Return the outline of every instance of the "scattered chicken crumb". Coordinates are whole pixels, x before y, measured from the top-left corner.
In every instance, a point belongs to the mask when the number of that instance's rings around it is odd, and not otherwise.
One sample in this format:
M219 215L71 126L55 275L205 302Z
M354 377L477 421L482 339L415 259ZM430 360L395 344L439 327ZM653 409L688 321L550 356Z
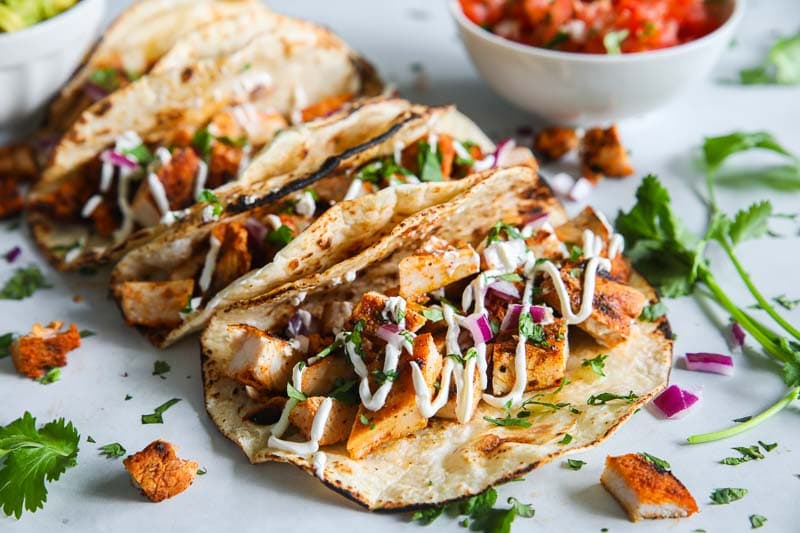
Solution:
M580 143L580 159L582 175L593 183L597 183L603 176L616 177L624 177L632 174L634 170L630 163L627 152L623 146L616 124L606 129L600 128L591 128L586 131Z
M40 378L49 368L62 367L67 364L67 353L81 346L80 334L75 324L71 324L68 330L62 332L63 321L54 321L44 327L40 324L34 324L29 334L20 337L14 341L11 347L11 354L14 365L18 372L32 379Z
M579 143L579 138L577 133L574 129L566 127L547 127L536 134L533 145L534 150L546 158L552 160L558 160L577 148Z
M616 457L608 456L600 482L626 511L633 522L643 519L676 518L687 517L698 512L697 503L687 488L668 470L663 469L636 452Z
M82 295L81 295L75 294L72 299L74 303L80 303L84 301L84 299Z
M176 455L176 449L171 443L161 440L155 440L141 451L126 458L123 462L126 469L130 475L133 484L152 502L159 502L172 497L186 490L192 483L198 471L198 462L181 459Z

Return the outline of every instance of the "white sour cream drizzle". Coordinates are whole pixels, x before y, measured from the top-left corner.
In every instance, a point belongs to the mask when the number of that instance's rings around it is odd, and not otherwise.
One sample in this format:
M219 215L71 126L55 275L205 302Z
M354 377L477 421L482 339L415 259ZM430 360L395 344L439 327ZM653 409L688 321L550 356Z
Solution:
M302 216L309 217L313 216L316 210L316 203L312 194L309 190L302 193L301 197L295 204L294 209L297 214Z
M117 199L118 206L123 217L121 227L114 232L114 240L118 242L127 238L133 230L134 224L133 215L133 211L128 200L130 188L130 183L134 178L133 170L126 168L119 168L119 181Z
M169 201L162 183L158 178L156 174L151 172L152 173L148 173L147 180L148 185L151 195L163 217L166 219L170 212Z
M624 251L625 243L623 236L617 233L614 233L611 238L608 249L608 258L611 260L615 259L616 256Z
M312 462L312 466L314 473L317 477L322 478L324 474L324 470L327 462L327 456L323 451L318 451L313 455Z
M363 182L359 179L353 179L348 189L344 198L345 201L354 199L360 196L363 188Z
M583 257L587 259L601 255L604 244L602 237L595 235L590 229L585 229L582 234L583 248Z
M325 398L319 406L313 420L308 441L300 442L288 441L280 438L288 426L289 413L298 404L297 400L290 399L284 408L279 422L272 427L271 434L268 440L268 446L274 448L280 449L301 455L308 455L315 454L319 449L319 441L323 435L332 407L332 398Z
M100 192L103 193L107 192L110 186L114 176L115 166L110 162L104 161L102 165L101 173L100 186Z
M96 194L89 198L89 199L84 206L81 212L81 216L84 218L89 218L94 211L99 205L102 201L102 196Z
M569 325L582 323L588 318L592 311L597 271L601 268L610 271L611 265L608 259L596 256L589 259L584 270L584 283L580 308L577 313L573 313L570 302L570 298L563 281L557 268L552 262L548 261L536 266L536 271L540 271L550 276L552 282L560 301L561 313Z
M393 155L394 161L397 166L402 166L402 151L404 147L402 142L398 140L395 140L394 145L394 150Z
M200 288L203 293L207 291L210 285L213 273L216 267L217 259L219 254L221 243L216 237L212 235L209 241L210 245L209 250L206 255L202 272L198 282Z
M202 160L199 160L195 179L194 190L194 199L199 200L201 194L204 189L207 180L208 172L208 166L206 162Z

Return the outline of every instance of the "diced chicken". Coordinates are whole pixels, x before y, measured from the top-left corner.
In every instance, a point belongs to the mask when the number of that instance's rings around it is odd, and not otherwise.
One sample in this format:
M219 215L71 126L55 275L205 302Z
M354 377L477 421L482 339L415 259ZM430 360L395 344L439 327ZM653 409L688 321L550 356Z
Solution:
M325 117L331 114L339 109L352 99L353 95L349 93L341 93L343 94L331 95L326 97L307 107L302 110L302 118L303 122L308 122L315 119Z
M612 125L609 129L593 128L586 131L580 143L580 154L581 170L584 177L594 184L604 176L615 177L623 177L632 174L634 170L630 163L627 152L622 144L616 125Z
M164 189L171 210L180 210L194 203L194 186L200 159L191 148L181 148L174 151L169 162L160 168L156 174Z
M119 227L119 221L113 206L104 200L94 208L90 216L90 217L94 224L96 233L101 237L107 238L112 236L113 232Z
M356 405L348 405L333 398L332 407L319 442L320 446L335 444L346 440L355 419L357 409ZM305 438L309 439L314 418L325 396L310 396L304 401L297 404L290 414L290 423L298 428Z
M73 178L65 181L57 188L47 193L39 195L33 197L29 209L44 213L59 221L73 221L78 219L85 204L96 191L97 183L87 179Z
M525 240L527 248L533 252L536 258L545 258L555 260L563 259L569 255L568 251L565 245L550 225L547 224Z
M255 327L244 324L234 324L228 327L234 336L233 345L233 357L229 363L227 372L230 377L257 389L285 393L287 383L291 380L293 366L302 359L301 354L293 350L289 341L270 336L265 332Z
M194 279L201 271L205 262L205 255L196 253L190 255L187 259L170 269L168 276L168 280L177 280Z
M631 322L639 316L647 302L645 296L636 289L608 278L607 273L599 272L597 276L592 311L588 319L577 325L605 347L612 347L626 340L630 334ZM561 278L570 297L572 309L579 310L583 293L583 269L578 267L573 263L568 263L560 268ZM548 275L542 285L542 299L557 311L561 308L560 299Z
M388 441L401 438L427 426L428 420L420 413L417 403L410 362L414 361L419 365L431 396L435 395L434 384L441 372L442 360L430 334L421 334L414 339L413 354L410 355L404 350L400 358L397 370L398 374L384 406L377 411L369 411L361 404L347 442L347 451L351 458L360 459L366 456Z
M480 267L480 258L476 251L468 244L456 247L440 239L433 237L426 245L412 254L402 259L399 264L400 296L408 299L446 286L454 282L465 278L478 272Z
M345 301L327 301L324 306L321 329L325 332L337 333L342 330L344 325L353 312L353 303Z
M610 242L614 231L603 214L588 206L576 216L556 229L556 233L559 239L566 243L573 243L582 246L583 236L583 231L587 229L603 240L604 246L601 252L601 256L608 257ZM628 280L632 271L630 264L626 258L618 252L612 260L611 274L615 280L624 282Z
M350 320L354 323L360 320L365 320L364 332L370 334L375 334L381 325L389 323L384 317L387 303L389 301L389 297L379 293L370 291L364 294L353 310ZM415 332L425 324L426 320L421 314L406 307L405 318L405 329Z
M135 222L141 226L146 227L152 227L158 225L162 217L162 214L159 209L150 193L150 188L147 180L142 180L138 187L131 203L132 215Z
M533 148L547 159L556 160L561 158L578 147L579 139L577 133L574 129L565 127L547 127L542 130L535 136Z
M302 374L301 389L307 396L318 396L326 394L332 390L335 384L338 379L351 379L356 377L352 364L343 356L330 355L322 359L312 365L306 366Z
M211 147L206 188L213 189L238 178L240 164L243 157L243 148L239 146L234 146L224 142L216 141Z
M176 449L171 443L161 440L156 440L151 443L143 450L126 458L123 463L131 478L132 483L152 502L159 502L172 497L186 490L192 483L197 473L198 462L181 459L176 455Z
M456 155L453 142L453 138L449 135L441 133L438 138L438 152L441 159L441 172L444 178L448 178L452 176L454 160Z
M537 344L530 340L526 340L526 357L527 379L526 391L543 389L559 385L564 378L569 351L567 336L567 327L566 320L562 318L556 318L552 324L544 325L545 338L544 342ZM492 390L495 395L502 395L511 391L516 381L515 359L518 337L517 333L504 332L499 335L496 342L492 345Z
M34 151L30 145L26 144L11 144L0 148L0 175L12 177L16 180L31 180L37 176L38 172L38 168Z
M194 290L195 282L191 279L170 281L147 281L123 282L115 291L120 301L123 314L127 323L133 326L160 327L173 327L179 325L182 320L180 314L190 300Z
M678 518L687 517L698 512L697 503L687 488L669 470L663 470L640 454L632 453L616 457L608 456L605 463L605 468L600 479L602 485L620 504L633 522L643 519Z
M54 321L44 327L37 323L33 326L30 333L14 340L10 348L12 362L18 372L32 379L40 378L48 368L62 367L67 364L67 352L80 347L80 335L75 324L71 324L68 330L62 331L63 322Z
M237 222L218 226L212 230L212 234L221 243L220 250L214 270L209 291L213 294L228 286L233 281L245 274L250 270L252 259L248 246L248 232L244 225Z
M10 218L19 214L24 209L24 200L17 186L16 180L7 176L0 176L0 219Z

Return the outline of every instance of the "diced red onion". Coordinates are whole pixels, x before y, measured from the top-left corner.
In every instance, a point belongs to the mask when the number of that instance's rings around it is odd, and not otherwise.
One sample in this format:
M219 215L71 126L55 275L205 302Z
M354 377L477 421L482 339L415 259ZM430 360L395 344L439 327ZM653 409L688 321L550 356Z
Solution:
M502 166L510 153L516 146L516 141L512 138L508 138L498 141L495 153L494 154L495 161L494 165L498 167Z
M733 374L734 367L732 357L727 355L712 353L687 353L685 357L687 370L715 373L729 376Z
M90 82L86 82L83 86L83 92L91 99L95 102L99 101L106 97L109 93L99 86L95 84Z
M671 385L657 397L653 400L653 404L668 418L673 419L677 419L681 418L687 414L688 410L699 402L699 396L686 390L682 389L676 385Z
M407 340L401 333L401 329L395 324L383 324L378 329L376 333L377 336L388 343L396 346L400 346Z
M520 293L516 286L511 282L503 280L497 280L487 286L487 290L503 300L510 301L515 301L520 299Z
M530 312L533 322L540 323L544 321L547 315L546 310L547 309L543 306L534 305L530 307Z
M21 253L21 249L19 246L15 246L5 253L5 258L8 263L12 263L18 258Z
M101 155L101 160L122 168L134 169L138 167L138 162L121 153L111 150L105 150Z
M592 191L593 187L592 183L585 178L581 177L581 178L577 180L570 190L568 196L571 200L576 201L581 201L587 198Z
M546 319L548 314L546 306L534 305L510 304L508 307L500 328L501 331L514 330L518 328L519 318L524 309L529 309L533 322L540 323Z
M476 344L487 342L493 338L493 334L487 316L482 313L475 313L464 318L463 321L464 326L469 330Z
M736 346L743 347L746 338L746 334L742 327L736 322L732 322L731 327L731 331L732 339Z
M566 173L562 172L551 177L548 181L551 188L556 195L564 197L569 194L575 184L573 177Z
M287 332L290 337L296 337L299 335L306 335L310 332L311 320L311 316L309 312L301 309L298 309L289 319L287 327Z
M254 250L263 251L266 236L269 231L265 225L255 218L250 217L244 222L244 226L248 234L248 247Z

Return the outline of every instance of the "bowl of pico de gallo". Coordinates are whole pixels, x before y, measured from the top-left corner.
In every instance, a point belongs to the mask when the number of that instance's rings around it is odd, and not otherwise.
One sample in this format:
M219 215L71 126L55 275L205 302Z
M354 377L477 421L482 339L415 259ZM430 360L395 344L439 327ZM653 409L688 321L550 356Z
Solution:
M517 106L553 122L578 125L616 120L644 114L662 107L698 80L707 76L717 59L731 41L733 32L743 14L744 0L451 0L450 8L466 48L477 70L494 91Z

